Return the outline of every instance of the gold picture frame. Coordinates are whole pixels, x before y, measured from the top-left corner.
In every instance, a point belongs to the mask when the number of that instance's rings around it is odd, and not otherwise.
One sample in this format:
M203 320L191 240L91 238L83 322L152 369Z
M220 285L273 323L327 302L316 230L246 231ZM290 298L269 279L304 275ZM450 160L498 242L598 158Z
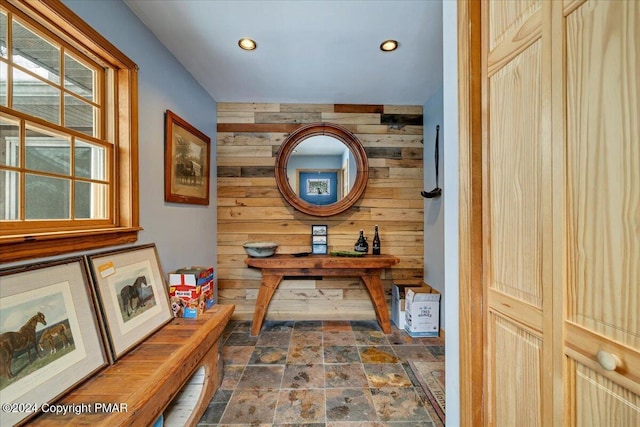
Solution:
M168 109L165 115L165 201L169 202L204 205L209 205L210 177L210 155L211 149L210 138Z

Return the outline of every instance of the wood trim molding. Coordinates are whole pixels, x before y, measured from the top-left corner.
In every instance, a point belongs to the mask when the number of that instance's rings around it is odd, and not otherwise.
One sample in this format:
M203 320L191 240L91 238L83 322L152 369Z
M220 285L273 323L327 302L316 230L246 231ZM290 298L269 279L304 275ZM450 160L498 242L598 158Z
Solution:
M70 41L74 41L80 45L88 47L96 52L100 52L104 59L110 59L109 62L121 68L137 69L136 63L129 58L105 38L60 1L56 0L23 1L9 0L10 3L24 12L36 13L51 20L59 21L62 20L66 24L63 30L52 26L47 26L48 29L59 35L64 31L64 38Z
M484 377L483 342L484 342L483 287L482 167L481 62L481 5L479 1L467 0L458 3L459 136L459 171L460 193L459 229L460 235L459 288L460 384L460 425L484 425L483 395Z
M24 260L58 255L66 253L96 249L135 242L141 227L133 228L91 230L75 233L66 233L62 235L49 233L41 236L26 236L18 241L10 241L0 240L0 264Z

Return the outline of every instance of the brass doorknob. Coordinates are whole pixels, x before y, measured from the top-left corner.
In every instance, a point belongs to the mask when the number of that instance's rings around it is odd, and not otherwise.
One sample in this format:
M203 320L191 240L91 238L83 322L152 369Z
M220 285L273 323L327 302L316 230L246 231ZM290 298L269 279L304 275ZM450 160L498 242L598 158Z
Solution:
M608 371L615 371L616 367L620 366L621 362L620 358L616 355L612 353L603 350L599 350L597 354L597 358L599 363L602 367L604 369Z

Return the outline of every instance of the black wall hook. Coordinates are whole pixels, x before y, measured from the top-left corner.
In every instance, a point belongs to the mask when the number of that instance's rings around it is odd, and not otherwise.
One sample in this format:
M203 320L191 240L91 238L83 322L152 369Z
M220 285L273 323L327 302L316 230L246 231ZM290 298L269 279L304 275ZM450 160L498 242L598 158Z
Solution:
M435 198L440 197L442 193L442 189L440 188L438 183L439 179L438 169L439 165L439 125L437 125L436 128L435 154L435 166L436 184L436 188L428 192L422 191L421 195L426 198Z

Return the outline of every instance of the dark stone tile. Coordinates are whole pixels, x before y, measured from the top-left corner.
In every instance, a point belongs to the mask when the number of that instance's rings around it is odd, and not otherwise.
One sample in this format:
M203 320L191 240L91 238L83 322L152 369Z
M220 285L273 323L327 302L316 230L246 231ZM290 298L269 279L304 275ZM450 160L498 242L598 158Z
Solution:
M361 362L361 361L358 349L356 346L325 346L324 349L324 363L340 363Z
M252 321L242 321L236 320L238 321L234 321L234 327L233 332L250 332L252 324Z
M304 346L316 346L321 345L323 333L320 331L299 331L295 329L291 336L290 345L299 347Z
M278 331L273 332L269 331L266 331L259 334L258 339L256 343L256 347L263 347L267 346L272 347L288 347L290 343L291 337L291 332L289 331L282 332Z
M349 388L347 389L326 389L326 414L327 422L332 421L377 421L378 419L372 397L368 388Z
M354 331L354 335L356 340L356 344L361 346L372 345L388 345L389 343L385 334L381 331Z
M198 425L214 425L219 423L226 408L228 402L211 402L208 406L200 420Z
M323 364L306 364L304 365L286 365L282 381L282 388L287 389L323 389L325 386L325 372Z
M286 364L323 364L323 354L321 346L290 346L287 357Z
M255 347L253 352L248 363L250 365L284 365L286 362L288 347Z
M219 388L214 395L211 401L211 403L228 403L233 393L233 390L226 390Z
M325 382L327 388L350 388L367 387L368 385L367 378L361 363L350 363L346 364L341 364L325 365Z
M275 331L279 331L283 332L292 330L294 325L294 321L265 321L262 328L261 333L267 332L269 331L273 332Z
M272 422L274 415L279 393L279 390L237 390L233 395L220 421L220 424L235 424L260 425L264 425Z
M275 415L275 423L282 423L293 424L298 423L302 424L311 423L323 423L325 420L325 401L324 390L281 390L279 397Z
M392 333L386 337L391 345L424 345L420 342L420 338L414 338L410 336L407 332L402 329L397 329L396 327L392 327Z
M322 321L296 321L294 324L294 331L321 331L322 329Z
M256 347L250 346L228 346L224 345L222 350L223 360L226 365L246 365L250 359L251 355Z
M222 389L231 390L235 389L240 379L245 368L245 365L225 365L223 373L223 380L221 386Z
M255 346L259 337L254 337L250 336L248 332L234 332L229 335L224 344L226 346Z
M430 351L433 356L439 361L444 361L445 359L445 347L443 346L427 346L428 351Z
M356 344L354 333L351 331L335 331L331 330L329 331L325 330L323 333L323 346L355 346Z
M397 421L414 422L427 420L432 421L422 401L415 391L413 387L395 388L390 387L388 388L373 388L370 390L377 414L381 420L390 422Z
M359 321L351 321L351 327L353 331L381 331L379 324L374 320L361 320Z
M422 346L403 345L401 346L392 346L393 350L398 357L403 360L409 360L409 359L425 361L436 361L436 359L426 346Z
M280 387L284 369L284 365L264 366L259 365L255 366L250 365L245 368L241 378L236 387L236 389L275 389Z

